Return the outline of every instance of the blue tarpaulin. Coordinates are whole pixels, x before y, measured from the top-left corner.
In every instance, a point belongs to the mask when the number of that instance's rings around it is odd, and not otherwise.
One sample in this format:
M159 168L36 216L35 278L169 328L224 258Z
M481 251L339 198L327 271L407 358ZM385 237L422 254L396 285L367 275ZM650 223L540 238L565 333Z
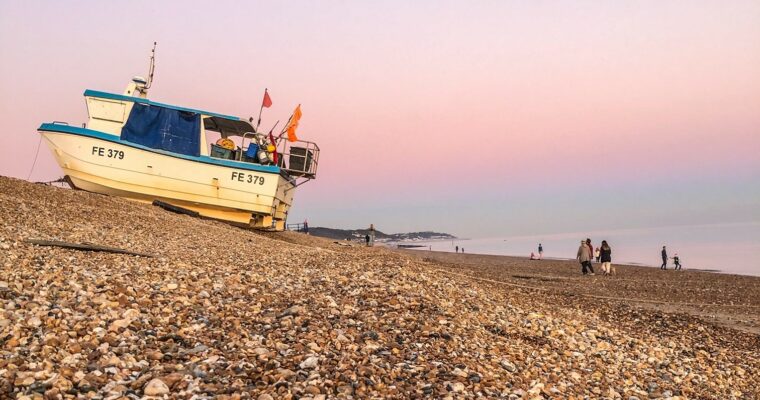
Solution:
M200 156L200 115L196 113L171 109L150 105L134 103L132 110L126 123L121 132L121 139L130 142L152 148L187 155Z

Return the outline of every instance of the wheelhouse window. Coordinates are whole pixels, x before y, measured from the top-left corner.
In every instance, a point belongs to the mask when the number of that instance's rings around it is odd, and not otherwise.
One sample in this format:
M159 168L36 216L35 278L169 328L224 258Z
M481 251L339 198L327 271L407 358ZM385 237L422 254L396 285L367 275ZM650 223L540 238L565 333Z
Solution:
M253 161L246 158L246 152L250 146L251 140L254 129L248 122L240 120L232 120L219 117L203 117L204 129L206 133L206 142L208 146L208 154L212 157L232 160L245 161Z

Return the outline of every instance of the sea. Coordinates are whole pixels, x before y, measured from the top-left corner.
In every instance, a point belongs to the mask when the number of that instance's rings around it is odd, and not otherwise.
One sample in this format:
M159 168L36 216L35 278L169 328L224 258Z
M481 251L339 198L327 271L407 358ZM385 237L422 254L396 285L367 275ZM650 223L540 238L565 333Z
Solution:
M412 244L424 246L414 249L422 251L428 250L454 252L457 246L468 253L530 257L531 252L538 254L537 247L540 242L544 250L544 258L565 259L574 259L581 239L591 238L594 247L598 247L604 239L612 247L612 259L613 263L660 267L662 246L666 246L669 258L677 253L684 269L695 269L734 274L760 276L760 221L754 222L661 227L653 228L630 229L517 236L427 241L417 241ZM668 259L668 268L673 269L673 261Z

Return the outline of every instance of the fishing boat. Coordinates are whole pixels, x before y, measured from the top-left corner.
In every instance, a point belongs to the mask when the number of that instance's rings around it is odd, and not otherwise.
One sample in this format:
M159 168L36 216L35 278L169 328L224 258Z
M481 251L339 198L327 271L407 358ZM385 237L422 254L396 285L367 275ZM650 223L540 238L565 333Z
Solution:
M60 122L43 123L38 130L49 147L71 186L77 189L146 202L162 202L178 208L194 211L203 216L265 230L284 230L289 210L293 202L295 188L315 178L319 159L319 147L313 142L287 139L280 134L258 132L250 119L156 102L146 98L153 79L154 59L152 55L148 79L134 77L122 94L90 90L84 92L89 118L88 122L80 127Z

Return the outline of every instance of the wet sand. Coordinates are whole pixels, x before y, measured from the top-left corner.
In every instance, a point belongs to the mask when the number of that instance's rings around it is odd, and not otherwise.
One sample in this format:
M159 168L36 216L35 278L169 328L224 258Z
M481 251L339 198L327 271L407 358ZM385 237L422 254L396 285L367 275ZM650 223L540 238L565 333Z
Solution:
M713 323L760 335L760 277L717 273L698 270L661 270L655 267L613 264L615 275L601 276L601 264L593 263L596 275L582 275L579 263L573 260L531 260L519 257L404 250L398 251L439 266L442 271L474 278L481 282L503 286L507 289L516 287L532 289L539 293L568 298L584 298L578 304L589 304L592 312L596 305L635 307L669 313L682 313L697 317L709 323Z

